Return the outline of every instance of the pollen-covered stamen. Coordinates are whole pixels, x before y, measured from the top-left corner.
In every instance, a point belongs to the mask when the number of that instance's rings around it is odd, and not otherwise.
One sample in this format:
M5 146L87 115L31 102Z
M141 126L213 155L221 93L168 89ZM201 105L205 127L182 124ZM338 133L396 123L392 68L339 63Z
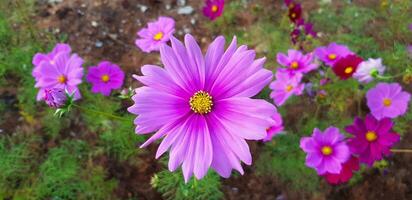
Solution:
M329 146L323 146L321 150L322 154L326 156L331 155L333 152L332 148Z
M290 66L292 69L296 69L299 68L299 63L296 61L292 61L294 62L291 62Z
M292 13L291 16L292 19L296 18L297 14L296 16L296 13Z
M57 79L58 82L62 84L66 83L67 80L65 76L64 75L60 75Z
M335 60L337 57L337 55L332 53L333 54L329 54L328 56L329 60Z
M350 67L346 67L344 71L346 74L349 74L353 72L353 67L349 66Z
M376 140L377 138L377 134L373 131L368 131L365 136L366 140L370 142L372 142Z
M288 92L292 91L294 87L291 85L286 85L288 86L284 89Z
M218 10L218 6L217 5L213 5L211 8L212 13L213 12L217 12Z
M212 107L213 105L212 96L211 96L206 92L201 90L197 92L190 98L189 102L191 110L196 113L201 114L205 114L211 112Z
M159 41L163 38L164 35L163 32L160 32L156 33L153 37L154 40Z
M383 103L384 106L387 107L391 106L392 102L391 99L387 98L384 98Z
M103 75L101 78L102 81L106 83L107 82L111 79L110 78L108 75Z

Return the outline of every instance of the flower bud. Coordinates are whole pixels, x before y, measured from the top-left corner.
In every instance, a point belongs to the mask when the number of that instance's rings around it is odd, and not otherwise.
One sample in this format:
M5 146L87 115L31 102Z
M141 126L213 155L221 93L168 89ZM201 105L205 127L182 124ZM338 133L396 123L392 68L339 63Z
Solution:
M45 89L45 92L44 99L46 103L50 107L55 108L59 108L65 105L67 101L67 97L66 93L63 89L53 88L51 89Z

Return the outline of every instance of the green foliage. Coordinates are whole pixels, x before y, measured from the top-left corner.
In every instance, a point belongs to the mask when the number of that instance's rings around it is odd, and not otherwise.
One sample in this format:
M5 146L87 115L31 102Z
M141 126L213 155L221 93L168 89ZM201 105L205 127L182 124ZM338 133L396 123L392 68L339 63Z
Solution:
M207 175L203 179L199 180L193 178L185 185L181 171L177 172L171 172L164 170L154 175L151 182L152 186L160 192L164 198L169 200L173 199L180 200L215 200L223 198L223 194L220 190L221 185L220 178L215 172L209 171Z
M78 176L81 166L79 165L79 161L75 153L77 152L81 141L79 141L69 143L74 145L74 148L62 147L57 147L50 150L44 163L40 165L40 173L39 182L36 189L36 196L41 199L49 198L56 199L76 199L78 192L82 190L81 185L77 184L80 182L80 176Z
M269 174L276 177L285 183L290 185L295 191L304 189L309 192L319 190L319 179L314 170L310 169L304 164L305 160L305 155L299 147L299 143L300 137L294 134L279 135L275 140L267 144L263 152L256 163L258 174L263 175Z
M30 147L33 142L38 142L36 137L32 137L23 142L14 143L11 138L6 136L0 138L0 199L4 199L12 195L19 186L20 182L29 177L35 167L35 160L32 160L35 155L33 151Z
M111 156L121 161L126 160L130 158L135 158L135 157L139 151L137 143L144 141L144 137L136 135L134 131L133 118L134 117L130 116L128 121L117 121L115 128L109 128L103 132L100 137L103 143L106 152Z

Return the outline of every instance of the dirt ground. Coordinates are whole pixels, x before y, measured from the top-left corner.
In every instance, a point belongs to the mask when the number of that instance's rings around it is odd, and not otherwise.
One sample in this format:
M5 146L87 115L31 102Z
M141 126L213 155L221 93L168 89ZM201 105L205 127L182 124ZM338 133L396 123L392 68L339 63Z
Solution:
M215 36L202 24L204 20L201 14L201 1L191 1L185 3L195 8L191 15L183 15L177 14L177 9L183 6L174 1L168 0L66 0L58 4L41 3L37 4L37 14L36 19L38 28L49 30L59 36L67 37L67 41L72 47L74 52L78 53L86 60L94 64L103 59L109 60L118 64L129 74L139 73L139 67L145 64L155 64L160 62L156 53L146 54L137 49L134 43L137 31L144 26L147 22L156 18L160 15L171 16L176 20L176 35L180 37L189 32L195 35L201 41L203 48ZM224 180L222 188L226 199L274 199L278 200L289 199L354 199L358 200L375 199L395 200L406 199L412 199L412 154L400 154L392 157L389 161L395 163L391 167L382 172L378 170L369 170L365 175L364 181L353 187L347 186L330 187L326 185L322 185L323 193L312 195L308 194L303 191L290 191L273 177L259 177L254 173L255 167L245 167L245 175ZM160 171L160 164L153 158L156 151L156 145L149 145L148 153L140 155L144 163L138 167L116 161L112 161L105 157L99 158L95 161L107 166L111 177L116 177L119 181L119 186L116 192L118 196L125 199L133 196L142 199L161 199L161 195L150 186L150 179L154 173ZM262 143L250 142L253 158L256 160L262 148ZM10 105L14 105L15 98L6 91L1 91L1 99L6 99ZM399 147L412 147L412 135L410 134L400 142ZM280 6L281 0L274 5L267 0L261 0L260 3L269 6ZM132 85L136 87L138 83L127 76L126 85ZM18 118L6 123L13 127L18 124ZM314 6L313 1L305 2L309 8ZM11 109L7 113L11 116L17 114Z

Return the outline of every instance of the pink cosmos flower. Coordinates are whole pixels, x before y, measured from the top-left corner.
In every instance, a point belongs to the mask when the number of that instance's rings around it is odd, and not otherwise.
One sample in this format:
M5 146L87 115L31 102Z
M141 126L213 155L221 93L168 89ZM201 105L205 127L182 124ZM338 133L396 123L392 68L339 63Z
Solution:
M347 46L334 43L330 43L328 46L320 47L316 48L315 53L316 56L327 65L331 67L333 67L336 62L341 58L342 58L355 53L351 52Z
M385 156L390 155L390 149L393 145L399 141L400 137L398 134L392 131L393 123L389 118L384 118L380 120L375 119L372 115L367 115L364 121L357 117L352 125L346 127L345 130L355 136L348 141L351 151L355 154L359 155L360 162L365 163L370 166L372 166L374 162L380 160Z
M274 101L277 106L279 106L283 105L288 98L293 95L297 96L301 95L304 89L304 84L301 84L302 74L297 74L293 76L291 76L287 73L278 71L276 74L276 80L271 83L270 85L270 89L272 89L270 96Z
M51 52L45 54L43 53L36 53L33 58L32 63L34 66L34 68L32 72L33 77L35 77L37 81L37 79L39 76L39 66L41 62L48 62L52 61L57 54L61 52L65 52L69 53L71 52L71 48L69 45L61 43L58 43L53 49Z
M222 15L224 8L224 4L225 4L224 0L207 0L205 1L205 5L203 8L203 14L211 20L215 20L218 17Z
M159 51L160 46L168 42L173 34L175 30L175 22L173 18L161 16L162 17L159 17L157 21L148 23L147 28L142 28L137 34L140 38L136 39L135 44L144 52L148 53L154 51Z
M319 175L323 175L327 173L337 174L341 172L342 168L342 164L346 162L350 157L349 147L344 140L344 135L340 133L338 128L331 126L322 133L319 129L315 128L312 137L303 137L300 141L300 145L301 149L307 153L306 160L305 164L309 167L316 169L316 170Z
M299 51L291 49L292 50L288 50L288 54L286 55L282 53L278 53L277 56L277 62L283 66L288 67L285 69L281 69L279 70L286 71L291 75L293 75L297 73L307 73L312 70L316 69L318 66L317 64L313 63L313 54L311 53L304 55Z
M407 110L410 98L410 93L402 91L402 87L397 83L379 83L374 87L369 90L366 95L367 100L367 104L372 114L375 118L379 120L386 117L391 118L395 118L404 114Z
M327 174L323 175L329 184L335 185L345 183L349 181L352 178L353 174L354 171L358 171L360 166L359 165L359 159L356 157L352 156L349 160L342 165L342 169L340 173L335 174L329 173L325 173Z
M103 61L98 64L98 66L93 66L89 68L87 76L87 81L91 83L93 85L92 88L92 92L95 93L100 93L104 95L105 96L109 96L111 92L111 90L115 89L119 89L123 84L124 77L125 75L124 73L118 65L112 63L107 61Z
M262 140L265 142L271 141L273 137L281 133L283 130L284 129L283 124L282 118L280 114L281 113L276 112L272 117L275 122L275 124L269 128L267 130L267 136Z
M53 53L54 51L41 59L39 59L38 53L33 60L34 63L39 64L33 70L33 75L36 81L35 87L40 89L37 96L37 101L43 100L45 95L44 93L45 89L50 88L55 88L59 89L66 90L70 93L74 93L74 99L78 99L82 97L77 87L82 81L83 71L82 65L84 60L76 54L70 55L70 51L66 49L66 50L56 51L54 56ZM58 49L57 47L54 49Z
M67 96L65 91L62 89L53 88L51 89L45 89L44 91L44 95L45 93L44 99L47 105L52 108L59 108L65 105L67 100Z
M375 75L383 75L384 71L385 71L385 67L382 63L382 59L381 58L375 59L370 58L366 61L364 61L359 64L357 69L353 76L356 79L360 82L363 83L367 83L371 82L374 78Z
M199 179L205 175L210 167L224 177L230 177L232 168L243 174L243 170L240 161L250 165L252 160L248 145L245 140L261 140L267 136L266 129L276 124L272 118L276 112L276 108L264 100L250 99L262 90L272 79L272 72L263 68L265 58L255 60L255 50L248 50L246 46L237 47L236 37L226 50L224 49L225 41L223 36L217 37L209 47L204 57L199 46L191 35L186 35L184 44L171 36L171 47L163 44L160 49L161 60L165 68L152 65L146 65L142 67L143 76L135 76L135 78L146 86L136 89L133 99L135 104L127 110L138 116L135 120L137 134L143 134L157 132L140 147L145 147L157 139L163 138L156 154L156 159L169 150L169 170L174 171L181 165L186 183L193 174Z

